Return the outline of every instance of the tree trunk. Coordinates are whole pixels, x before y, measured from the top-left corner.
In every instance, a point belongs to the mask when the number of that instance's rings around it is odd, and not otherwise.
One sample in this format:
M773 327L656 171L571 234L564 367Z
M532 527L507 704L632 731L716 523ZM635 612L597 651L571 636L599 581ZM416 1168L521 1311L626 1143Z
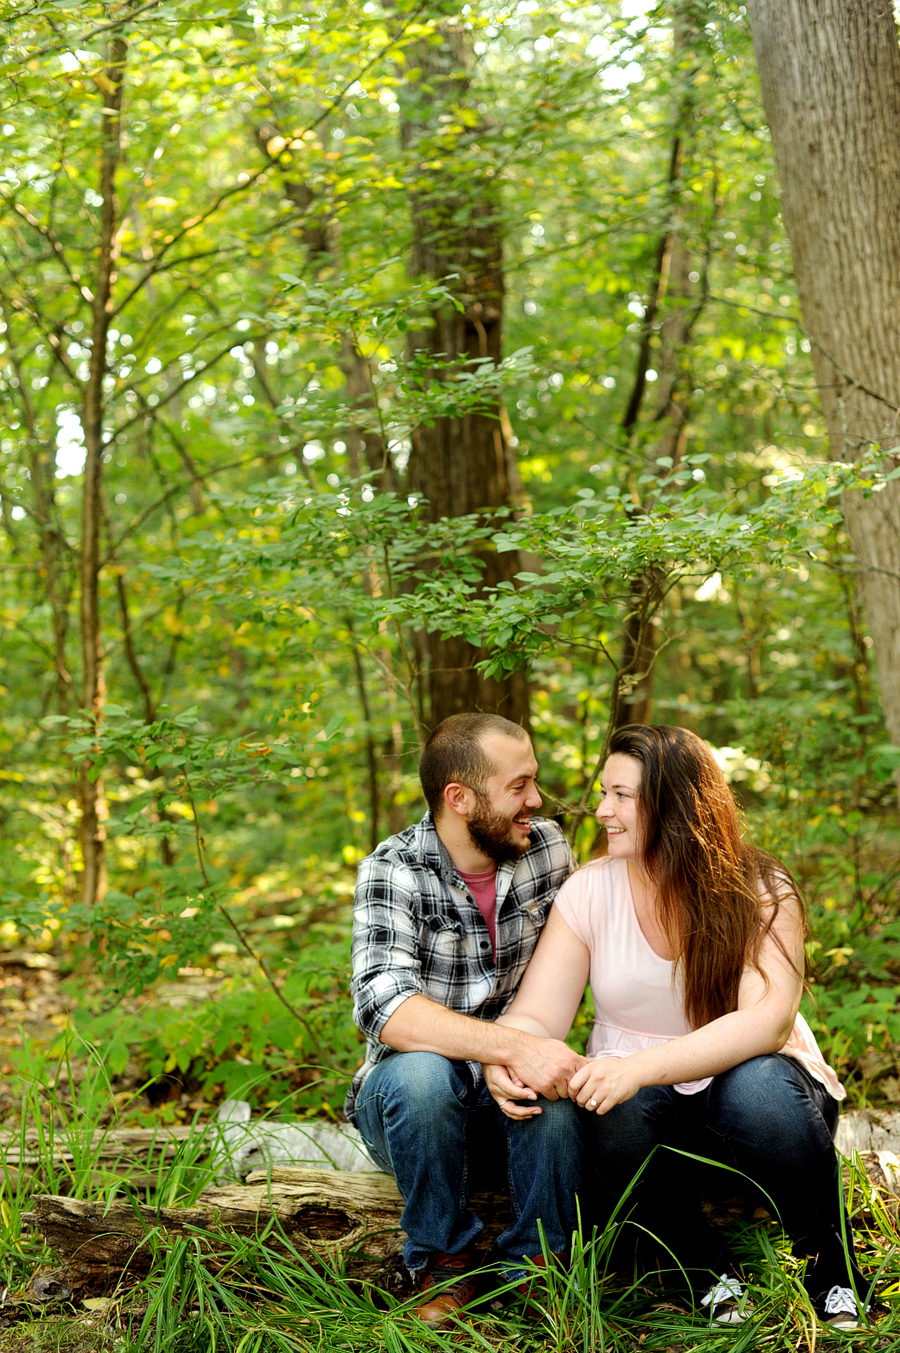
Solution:
M84 395L82 415L86 449L83 484L81 570L82 708L97 726L102 716L105 691L99 586L104 442L105 380L108 373L107 343L112 307L112 292L119 246L116 178L121 156L121 120L123 85L127 46L121 36L110 40L105 70L98 78L102 103L99 192L102 199L99 247L92 303L93 313L90 370ZM89 906L102 897L106 888L105 849L106 805L100 776L93 777L89 758L80 767L78 787L81 816L81 839L83 866L82 897Z
M897 444L900 406L900 48L891 6L882 0L748 0L763 97L781 179L783 215L792 246L798 291L834 459L855 460L875 443L888 454ZM885 717L892 742L900 745L900 483L895 481L867 500L859 491L845 495L844 516L857 561L861 594L874 646ZM898 464L897 453L885 456L886 469Z
M687 221L682 191L684 159L694 132L697 64L694 51L706 11L691 0L683 0L675 17L674 52L684 73L673 111L676 130L670 151L666 208L667 228L658 242L631 394L622 421L622 432L632 445L642 436L644 447L631 453L631 496L636 512L648 511L655 494L638 488L640 474L649 470L662 482L678 465L685 454L690 386L684 355L704 303L689 275L694 265L685 238ZM631 596L622 636L622 649L609 732L628 723L649 723L653 712L654 676L660 630L657 614L664 598L664 577L657 568L648 568L631 580ZM652 362L656 365L658 383L652 387L654 404L650 419L638 420L649 394L647 374Z
M657 651L658 627L655 617L663 598L664 574L657 568L648 568L632 581L633 590L622 633L622 659L617 675L614 706L609 732L630 723L649 723L652 714L654 685L653 680Z
M498 364L501 358L503 305L502 236L496 193L475 156L468 160L464 152L479 131L447 130L446 123L465 100L469 89L470 35L447 22L437 30L438 42L422 41L408 52L408 61L421 72L400 94L402 143L411 156L413 237L410 274L448 283L463 309L444 302L433 309L431 327L410 334L410 350L436 359L428 379L446 379L446 363L470 370L472 359ZM500 404L483 411L438 418L431 427L420 426L413 432L409 466L409 489L427 500L430 521L484 512L512 503ZM430 634L425 638L427 723L432 727L451 714L471 710L491 710L527 727L529 715L527 679L522 672L491 679L481 678L474 665L486 655L461 638ZM480 555L486 587L513 580L520 567L518 554L484 551Z

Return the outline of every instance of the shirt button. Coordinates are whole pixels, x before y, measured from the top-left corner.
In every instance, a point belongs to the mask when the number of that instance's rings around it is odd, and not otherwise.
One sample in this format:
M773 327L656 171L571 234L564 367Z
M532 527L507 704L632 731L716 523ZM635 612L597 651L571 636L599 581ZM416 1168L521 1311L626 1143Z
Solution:
M490 943L487 941L481 941L480 946L483 950L490 948Z

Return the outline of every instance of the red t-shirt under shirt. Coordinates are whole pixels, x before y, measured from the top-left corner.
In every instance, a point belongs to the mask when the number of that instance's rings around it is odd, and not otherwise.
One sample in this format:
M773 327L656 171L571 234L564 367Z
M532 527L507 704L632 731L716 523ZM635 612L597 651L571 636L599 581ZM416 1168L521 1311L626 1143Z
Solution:
M486 923L489 932L493 953L496 958L496 880L497 866L493 865L489 870L477 873L467 873L460 871L460 875L473 897Z

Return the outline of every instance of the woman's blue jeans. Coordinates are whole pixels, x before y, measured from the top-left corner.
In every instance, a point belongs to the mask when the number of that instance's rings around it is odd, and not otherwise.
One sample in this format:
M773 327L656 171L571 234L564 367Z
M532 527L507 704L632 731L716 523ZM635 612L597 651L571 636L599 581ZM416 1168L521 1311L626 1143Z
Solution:
M839 1106L796 1060L782 1053L755 1057L714 1078L706 1090L690 1097L665 1086L647 1087L603 1116L584 1113L586 1184L589 1176L607 1218L654 1147L669 1147L730 1166L755 1183L771 1202L798 1256L810 1256L805 1282L813 1297L835 1285L855 1285L861 1297L867 1286L856 1265L842 1195L834 1138ZM737 1192L745 1181L667 1150L657 1150L620 1212L647 1229L688 1273L720 1274L733 1264L720 1235L705 1221L700 1196L703 1186L733 1180Z
M407 1234L404 1261L413 1273L424 1266L432 1252L459 1253L468 1249L483 1226L468 1206L470 1183L487 1183L495 1189L508 1182L513 1221L495 1244L508 1277L524 1276L522 1256L534 1257L542 1252L541 1229L551 1252L567 1250L577 1221L576 1198L580 1183L582 1140L580 1117L571 1101L541 1101L542 1114L516 1123L501 1113L482 1081L475 1085L467 1064L427 1052L393 1053L374 1068L365 1081L356 1106L357 1125L375 1161L394 1176L405 1204L400 1224Z

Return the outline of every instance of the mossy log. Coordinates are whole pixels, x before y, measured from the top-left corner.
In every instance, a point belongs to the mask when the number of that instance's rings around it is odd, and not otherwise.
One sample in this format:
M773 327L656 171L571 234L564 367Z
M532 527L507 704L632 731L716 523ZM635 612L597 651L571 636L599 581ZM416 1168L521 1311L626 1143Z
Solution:
M202 1124L87 1130L74 1126L52 1129L0 1130L0 1167L8 1183L15 1185L16 1176L51 1170L59 1177L88 1173L100 1184L114 1175L126 1180L135 1191L157 1187L161 1170L182 1155L199 1161L213 1155L220 1159L220 1173L234 1176L247 1173L250 1163L245 1161L244 1137L252 1142L255 1156L262 1155L275 1168L288 1168L276 1164L285 1148L280 1136L289 1131L300 1135L301 1141L292 1148L299 1153L289 1168L305 1166L316 1168L321 1152L314 1139L323 1127L317 1122L288 1125L263 1120L232 1123L230 1119ZM853 1152L900 1151L900 1112L889 1109L846 1111L840 1118L836 1146L847 1156ZM352 1131L326 1126L334 1134ZM328 1152L324 1153L330 1164L335 1164ZM358 1150L358 1137L351 1145Z
M158 1248L169 1244L174 1237L194 1237L208 1256L213 1267L233 1252L235 1240L265 1236L267 1245L277 1248L290 1244L302 1252L340 1253L359 1248L374 1257L387 1258L399 1250L403 1237L398 1225L403 1204L393 1180L387 1176L296 1167L251 1174L246 1184L206 1188L193 1207L157 1208L117 1199L110 1205L50 1195L39 1195L22 1221L39 1233L65 1264L82 1271L147 1271Z

